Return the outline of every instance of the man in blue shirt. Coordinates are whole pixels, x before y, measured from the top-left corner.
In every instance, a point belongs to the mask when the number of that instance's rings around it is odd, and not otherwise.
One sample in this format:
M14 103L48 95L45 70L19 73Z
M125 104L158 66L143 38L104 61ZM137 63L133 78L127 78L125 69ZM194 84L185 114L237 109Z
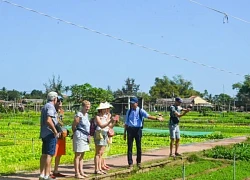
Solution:
M157 120L162 121L163 119L162 117L158 117L149 115L145 110L139 108L138 105L138 98L134 97L130 99L130 108L132 108L128 110L126 114L125 128L124 131L124 138L126 141L126 132L127 134L127 147L128 145L127 152L127 158L129 166L129 168L132 168L133 166L132 152L133 146L133 142L135 138L136 143L137 155L136 161L139 168L141 167L141 153L142 155L141 146L142 131L143 125L143 118L145 118L153 120Z
M42 140L42 154L40 160L40 175L39 180L51 180L53 179L49 176L51 171L51 162L52 158L55 153L55 151L57 139L59 137L59 133L57 132L56 125L58 124L57 117L57 113L55 107L56 102L57 104L57 99L58 95L57 93L52 91L52 92L48 93L47 98L48 102L44 105L41 112L40 127L40 137Z

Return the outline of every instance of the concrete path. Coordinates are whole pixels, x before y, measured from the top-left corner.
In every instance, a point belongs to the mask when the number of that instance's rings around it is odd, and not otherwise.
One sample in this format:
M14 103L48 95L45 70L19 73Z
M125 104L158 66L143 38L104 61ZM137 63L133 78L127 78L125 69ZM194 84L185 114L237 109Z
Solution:
M206 142L189 144L180 146L180 153L194 152L199 151L210 149L216 146L217 145L228 145L237 143L242 142L246 139L245 135L244 137L238 137L232 138ZM158 149L146 152L142 154L142 164L148 161L163 159L168 157L169 153L169 149L168 147L166 148ZM114 170L127 167L127 157L123 155L124 156L120 156L112 157L106 159L106 163ZM0 177L1 180L3 179L14 180L37 180L39 175L39 171L38 170L30 173L22 173L16 174L9 176ZM68 176L65 178L56 178L59 179L73 179L74 177L74 169L73 164L71 165L61 165L59 168L60 172ZM84 162L84 170L87 174L92 175L94 172L94 164L93 160L89 160L89 161ZM134 163L135 161L135 157L134 157Z

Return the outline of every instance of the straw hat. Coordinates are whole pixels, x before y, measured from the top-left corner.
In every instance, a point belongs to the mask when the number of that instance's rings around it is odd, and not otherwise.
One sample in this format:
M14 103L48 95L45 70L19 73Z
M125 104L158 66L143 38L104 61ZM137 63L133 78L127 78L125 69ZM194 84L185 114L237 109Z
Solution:
M106 101L105 103L108 107L109 105L109 108L113 108L113 105Z
M106 103L100 103L98 107L96 109L98 110L103 109L107 109L111 107Z

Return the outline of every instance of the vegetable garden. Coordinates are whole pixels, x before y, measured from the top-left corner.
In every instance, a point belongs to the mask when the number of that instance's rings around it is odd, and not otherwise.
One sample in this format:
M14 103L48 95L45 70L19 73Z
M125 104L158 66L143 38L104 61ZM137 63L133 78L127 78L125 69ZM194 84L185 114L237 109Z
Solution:
M40 121L40 114L33 112L23 112L25 113L13 114L0 114L0 174L9 174L24 171L29 171L39 169L39 161L41 153L41 140L39 139ZM191 135L182 134L181 144L200 142L215 139L220 139L229 137L240 136L249 134L250 115L246 113L215 113L210 116L200 116L200 114L196 112L192 112L187 116L182 118L180 126L182 131L195 132ZM235 152L238 166L243 166L239 171L243 171L249 163L249 141L246 143L236 145L230 149L223 147L217 147L210 151L207 151L198 158L192 158L197 160L187 161L186 173L190 178L187 179L201 179L205 175L199 172L207 172L204 174L211 174L211 177L215 177L215 174L219 171L208 172L210 168L214 169L218 168L222 171L226 173L228 169L232 170L231 163L234 152ZM146 120L144 125L145 129L142 147L144 151L167 146L169 145L168 133L158 133L157 130L168 130L168 114L163 112L164 122L159 122ZM116 130L116 135L113 141L112 147L109 156L126 154L126 144L123 139L122 132ZM67 138L67 153L61 160L61 164L72 164L73 160L72 142L69 136ZM66 112L65 115L64 121L66 125L71 125L74 114L73 112ZM86 154L84 159L92 159L94 155L94 151L92 150ZM179 168L182 166L172 167L170 168L166 166L166 170L162 171L169 176L169 169L175 168ZM147 173L148 179L156 173L156 171L152 172L151 171ZM212 132L205 135L197 135L196 132ZM146 132L147 128L156 130L156 132ZM180 173L171 178L181 178L181 170ZM130 178L135 180L137 175L132 175ZM241 172L246 176L250 177L248 173ZM220 158L224 160L219 161L213 160ZM118 126L122 127L122 119ZM94 149L94 145L92 141L91 148ZM220 167L222 163L226 167L224 168ZM193 172L188 172L190 167ZM138 174L142 179L142 174ZM163 173L161 177L165 177ZM205 179L209 179L207 176Z

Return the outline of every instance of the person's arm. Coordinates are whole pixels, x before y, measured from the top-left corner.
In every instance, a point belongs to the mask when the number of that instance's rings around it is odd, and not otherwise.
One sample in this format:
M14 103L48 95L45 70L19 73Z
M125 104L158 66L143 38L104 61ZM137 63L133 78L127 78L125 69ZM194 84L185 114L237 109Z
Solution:
M124 132L123 137L125 141L126 139L127 131L129 119L128 114L129 114L129 110L127 110L125 118L127 119L125 119L124 128Z
M59 135L59 134L56 129L53 121L51 116L47 116L47 121L46 122L49 127L53 132L55 137L58 137Z
M57 122L54 122L52 118L55 117L55 110L54 106L49 106L47 110L47 118L46 122L47 124L54 134L55 137L59 137L59 133L57 131L55 126Z
M163 121L163 119L160 115L160 117L149 115L145 110L141 109L141 112L138 113L142 113L142 116L148 119L152 120L156 120Z
M156 120L163 121L163 118L161 116L159 117L149 115L147 118L147 119Z
M175 109L174 112L175 116L180 118L181 117L187 114L190 110L191 109L184 109L183 107L181 115L180 113L178 113Z
M108 117L108 121L105 123L103 125L99 116L96 116L96 124L101 128L105 128L106 126L110 126L108 125L114 121L113 119Z
M80 117L79 116L75 116L74 119L73 123L72 124L72 132L74 133L76 131L76 127L79 123L80 121Z

